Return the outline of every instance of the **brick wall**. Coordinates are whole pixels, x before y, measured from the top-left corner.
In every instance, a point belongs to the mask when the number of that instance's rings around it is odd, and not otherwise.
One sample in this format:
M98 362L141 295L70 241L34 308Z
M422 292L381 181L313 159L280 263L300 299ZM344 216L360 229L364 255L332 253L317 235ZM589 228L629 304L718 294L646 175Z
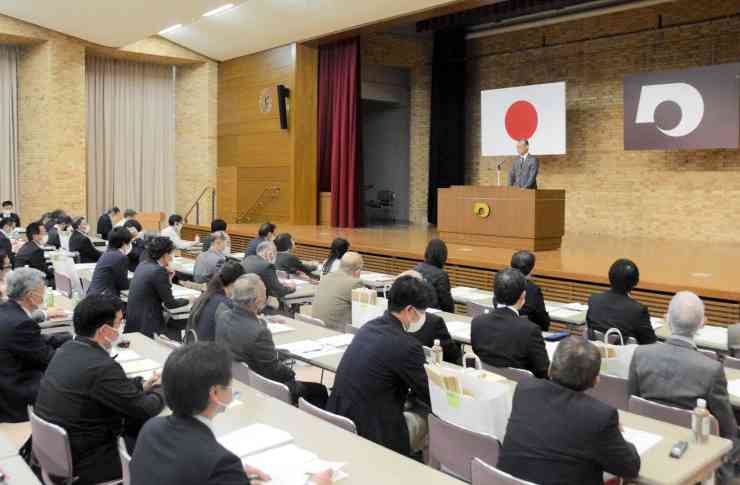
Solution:
M737 1L719 0L710 1L682 0L648 8L471 40L468 45L468 130L466 148L468 182L474 184L496 184L495 159L480 156L480 90L563 80L567 80L568 155L540 157L541 169L538 185L542 188L564 188L567 192L566 233L600 234L628 238L686 239L739 242L740 235L740 150L672 151L623 151L622 79L625 74L740 61L740 20Z

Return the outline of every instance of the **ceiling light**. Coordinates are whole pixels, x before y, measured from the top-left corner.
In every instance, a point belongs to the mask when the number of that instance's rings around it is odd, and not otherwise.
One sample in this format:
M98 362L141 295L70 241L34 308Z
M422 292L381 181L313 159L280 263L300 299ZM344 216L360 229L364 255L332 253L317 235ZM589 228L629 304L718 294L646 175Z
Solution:
M160 31L158 35L165 35L174 31L182 27L182 24L176 24Z
M229 3L217 8L207 12L202 15L203 17L207 17L219 14L230 9L234 7L234 3Z

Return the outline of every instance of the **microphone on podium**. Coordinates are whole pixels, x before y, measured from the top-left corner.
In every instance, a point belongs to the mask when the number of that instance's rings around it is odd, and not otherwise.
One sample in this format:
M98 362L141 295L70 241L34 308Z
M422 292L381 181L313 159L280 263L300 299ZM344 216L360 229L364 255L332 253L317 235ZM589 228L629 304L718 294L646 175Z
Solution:
M501 168L505 162L506 161L500 160L502 161L497 162L496 166L497 174L497 186L501 187Z

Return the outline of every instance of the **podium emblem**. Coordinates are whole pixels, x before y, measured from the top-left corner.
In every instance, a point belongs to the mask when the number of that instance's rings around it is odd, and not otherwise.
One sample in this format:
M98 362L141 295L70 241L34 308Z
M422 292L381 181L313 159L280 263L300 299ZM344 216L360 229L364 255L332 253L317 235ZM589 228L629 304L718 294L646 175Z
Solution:
M491 208L487 203L483 202L476 202L473 207L473 211L474 215L480 218L484 219L490 216L491 212Z

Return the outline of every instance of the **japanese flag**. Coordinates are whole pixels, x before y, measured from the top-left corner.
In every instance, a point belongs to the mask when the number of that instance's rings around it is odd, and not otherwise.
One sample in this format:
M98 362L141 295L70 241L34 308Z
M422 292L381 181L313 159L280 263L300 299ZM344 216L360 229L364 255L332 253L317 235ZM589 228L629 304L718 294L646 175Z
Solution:
M493 156L516 155L516 140L527 139L530 143L530 152L535 155L566 154L566 127L565 82L550 83L482 91L481 95L482 145L482 156Z

